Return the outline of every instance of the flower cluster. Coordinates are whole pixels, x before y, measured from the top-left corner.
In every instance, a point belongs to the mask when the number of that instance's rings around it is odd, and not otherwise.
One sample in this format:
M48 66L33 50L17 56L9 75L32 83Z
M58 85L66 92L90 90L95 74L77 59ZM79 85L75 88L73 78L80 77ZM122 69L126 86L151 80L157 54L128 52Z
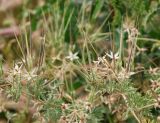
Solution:
M88 112L91 112L92 108L92 105L88 102L77 100L76 101L76 105L72 104L64 104L64 103L61 105L62 115L60 118L59 123L86 123L88 116Z
M27 82L33 80L36 76L37 78L37 68L31 69L30 71L26 70L26 69L23 64L22 62L18 62L18 63L14 65L13 69L9 70L9 74L7 78L8 81L11 82L15 79L19 79L20 80L22 84L26 84Z

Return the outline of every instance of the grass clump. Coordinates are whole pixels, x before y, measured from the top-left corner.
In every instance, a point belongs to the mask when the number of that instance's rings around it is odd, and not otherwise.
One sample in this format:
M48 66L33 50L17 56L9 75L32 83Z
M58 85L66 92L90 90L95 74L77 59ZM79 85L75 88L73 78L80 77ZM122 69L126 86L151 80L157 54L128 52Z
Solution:
M37 1L31 6L32 1L28 0L21 4L24 7L17 7L22 11L18 13L20 20L19 34L14 32L12 37L3 37L3 40L11 41L11 43L4 43L2 50L2 58L0 58L0 122L9 123L132 123L150 123L159 122L160 87L159 84L160 79L159 58L159 36L156 29L150 27L156 23L158 16L159 2L147 0L148 1L135 0L134 2L114 0L98 0L82 1L66 0L68 1L58 0ZM7 51L14 52L6 56ZM14 17L16 22L17 16Z

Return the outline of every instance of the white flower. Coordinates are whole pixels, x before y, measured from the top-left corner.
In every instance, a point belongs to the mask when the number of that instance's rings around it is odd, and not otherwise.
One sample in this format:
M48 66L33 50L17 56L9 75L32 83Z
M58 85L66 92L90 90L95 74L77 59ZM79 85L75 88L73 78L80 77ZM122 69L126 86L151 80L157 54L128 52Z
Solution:
M119 53L118 52L114 54L112 53L114 52L110 51L110 54L106 53L107 56L112 59L118 59L119 57Z
M66 58L72 61L78 59L80 58L78 56L77 57L78 53L79 52L73 53L70 51L68 56Z
M36 75L37 69L36 68L32 69L32 70L28 72L29 71L25 71L25 73L23 75L24 78L29 81L36 77L37 77L37 73Z
M126 72L126 70L127 69L123 68L122 69L118 74L118 78L121 79L126 79L131 78L129 77L135 74L135 72Z
M98 57L98 60L97 61L93 61L93 63L97 64L97 65L101 63L103 63L104 59L105 61L105 56L101 57Z
M13 75L19 75L21 72L22 65L21 64L19 68L18 64L15 64L15 66L13 70Z

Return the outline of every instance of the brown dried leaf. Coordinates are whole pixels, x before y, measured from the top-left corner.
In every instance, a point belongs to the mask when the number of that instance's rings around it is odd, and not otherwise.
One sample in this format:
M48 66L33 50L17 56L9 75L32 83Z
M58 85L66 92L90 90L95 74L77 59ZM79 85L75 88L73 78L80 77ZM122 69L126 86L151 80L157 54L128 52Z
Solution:
M0 0L0 11L5 11L9 9L13 9L16 8L16 7L21 5L22 4L22 0Z
M14 37L15 35L19 35L20 34L20 30L19 27L15 26L10 27L1 29L0 30L0 36Z

